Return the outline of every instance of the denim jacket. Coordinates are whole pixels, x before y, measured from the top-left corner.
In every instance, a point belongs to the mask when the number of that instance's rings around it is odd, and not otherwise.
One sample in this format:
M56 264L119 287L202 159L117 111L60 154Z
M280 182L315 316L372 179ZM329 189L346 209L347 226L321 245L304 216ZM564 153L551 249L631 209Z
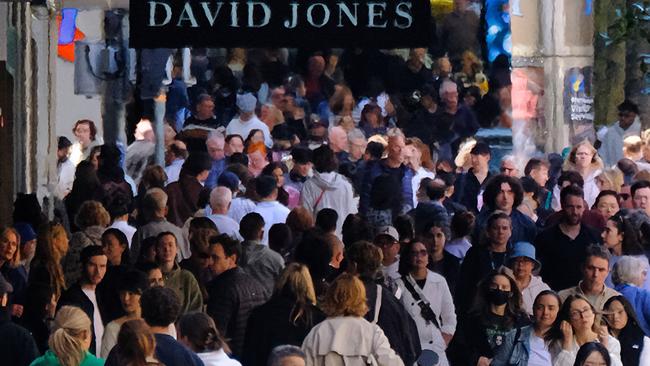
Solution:
M530 352L530 337L534 329L532 325L522 327L513 329L507 333L502 345L497 350L494 358L492 361L491 366L527 366Z

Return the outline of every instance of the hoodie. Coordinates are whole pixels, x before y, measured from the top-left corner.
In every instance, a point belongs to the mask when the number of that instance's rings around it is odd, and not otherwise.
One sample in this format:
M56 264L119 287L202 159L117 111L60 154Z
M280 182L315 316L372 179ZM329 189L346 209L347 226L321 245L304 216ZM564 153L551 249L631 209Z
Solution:
M531 315L533 314L533 304L536 297L539 293L545 290L550 290L550 288L547 284L542 281L541 277L533 275L532 274L530 284L526 288L522 290L522 299L523 307L526 312Z
M340 239L343 222L349 214L357 214L357 205L354 198L352 185L344 176L335 172L322 173L314 172L314 176L306 181L303 186L301 197L301 205L316 217L317 213L324 208L330 208L334 210L338 213L338 217L336 230L336 234Z

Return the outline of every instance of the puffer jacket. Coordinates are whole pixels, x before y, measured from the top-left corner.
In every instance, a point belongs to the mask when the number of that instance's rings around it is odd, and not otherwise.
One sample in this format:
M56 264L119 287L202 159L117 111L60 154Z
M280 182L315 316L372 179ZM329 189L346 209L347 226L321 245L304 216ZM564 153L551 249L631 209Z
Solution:
M101 246L101 237L106 228L99 226L91 226L71 235L69 242L69 249L62 261L62 267L64 271L64 275L66 282L66 286L69 287L76 283L80 279L82 271L80 257L81 251L86 247L92 245Z
M336 233L340 236L343 223L349 214L353 214L357 213L357 206L354 197L352 185L344 176L335 172L323 173L314 172L314 176L306 181L303 186L301 196L301 205L316 217L317 213L324 208L330 208L335 210L338 214Z
M233 356L237 358L241 358L247 322L252 310L266 302L270 296L259 282L241 268L237 267L226 271L214 278L207 286L208 295L207 312L214 320L219 330L224 337L231 340L230 345Z

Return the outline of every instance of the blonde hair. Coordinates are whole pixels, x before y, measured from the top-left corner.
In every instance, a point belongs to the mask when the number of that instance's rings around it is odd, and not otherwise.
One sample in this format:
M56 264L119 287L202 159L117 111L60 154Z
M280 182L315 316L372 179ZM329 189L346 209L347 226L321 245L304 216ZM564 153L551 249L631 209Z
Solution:
M21 239L19 233L15 229L11 227L6 227L8 228L3 229L0 235L2 240L6 239L8 234L13 234L16 238L16 249L12 258L8 262L10 267L15 268L20 265L20 253L21 249L20 242Z
M79 366L85 357L86 351L83 343L86 337L90 337L91 327L91 321L85 312L78 307L70 306L63 306L57 313L55 318L53 331L49 338L48 344L50 348L54 353L62 366Z
M366 293L364 285L358 278L353 275L345 273L339 276L328 289L323 300L321 307L323 311L328 317L345 316L351 316L362 317L367 313L368 309L366 302Z
M38 234L37 244L36 248L35 259L38 262L46 269L49 274L50 282L49 284L52 288L54 296L58 299L63 289L65 289L65 278L61 264L61 260L68 250L68 237L64 227L60 224L55 224L51 223L42 227Z
M82 229L92 226L99 226L106 228L110 223L110 215L108 212L100 202L91 200L92 201L86 201L81 205L77 214L75 217L75 224Z
M288 293L295 297L295 304L290 317L290 321L294 323L305 314L308 306L316 304L316 296L312 278L308 269L305 265L297 263L289 263L281 274L275 286L275 291L277 294Z
M575 171L576 154L578 149L583 146L587 146L592 154L591 167L593 169L603 169L604 165L601 158L599 157L598 152L594 147L589 140L583 140L573 146L566 160L563 165L563 170L571 170Z
M625 154L636 154L640 153L645 143L641 138L642 137L637 136L633 135L635 136L630 136L626 137L623 141L623 147Z
M624 183L624 179L623 174L618 168L614 168L612 169L607 169L597 176L596 179L601 181L603 184L602 190L612 190L620 194L621 187Z

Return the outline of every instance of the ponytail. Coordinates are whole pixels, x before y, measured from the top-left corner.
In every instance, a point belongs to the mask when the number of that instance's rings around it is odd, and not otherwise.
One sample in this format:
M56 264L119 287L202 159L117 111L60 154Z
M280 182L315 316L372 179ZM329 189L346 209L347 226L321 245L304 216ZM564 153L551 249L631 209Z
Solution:
M49 347L54 353L62 366L79 366L84 359L86 351L83 346L84 338L89 336L91 322L87 315L79 308L71 306L64 306L57 312L54 322L54 331L50 336L48 343Z
M179 336L187 337L193 351L198 353L205 352L211 352L223 349L225 353L230 353L230 349L225 341L217 329L212 318L206 314L198 312L194 312L183 315L178 323L178 328Z

